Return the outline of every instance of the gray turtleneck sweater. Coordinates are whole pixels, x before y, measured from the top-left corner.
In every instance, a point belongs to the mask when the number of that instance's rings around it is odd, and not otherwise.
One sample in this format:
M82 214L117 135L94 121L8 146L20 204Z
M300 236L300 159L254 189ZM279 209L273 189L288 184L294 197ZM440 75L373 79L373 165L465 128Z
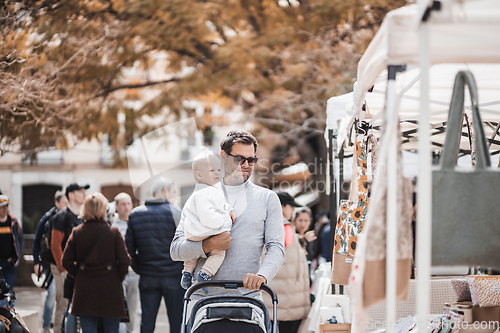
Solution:
M212 280L243 280L247 272L264 276L270 282L284 262L284 235L282 211L278 196L272 191L256 185L248 181L238 186L223 186L227 194L226 201L232 206L237 218L231 229L231 245L226 251L226 256L222 265L214 276ZM203 250L201 241L195 242L187 240L184 235L184 216L182 216L170 248L172 259L176 261L186 261L200 258L194 273L196 274L206 261L206 255ZM261 259L264 245L267 251L261 265Z

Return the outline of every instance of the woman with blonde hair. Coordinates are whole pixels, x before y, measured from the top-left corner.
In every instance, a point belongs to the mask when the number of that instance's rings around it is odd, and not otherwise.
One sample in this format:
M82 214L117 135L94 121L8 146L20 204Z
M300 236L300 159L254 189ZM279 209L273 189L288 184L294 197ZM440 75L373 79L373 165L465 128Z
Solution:
M74 228L69 238L63 254L62 264L71 276L75 277L75 283L71 313L80 317L80 322L83 333L92 333L97 332L98 323L101 318L105 333L118 333L119 329L120 318L126 318L126 312L121 284L127 273L131 260L126 249L123 237L117 227L110 227L105 219L108 205L107 199L100 193L93 193L85 199L81 217L85 222Z

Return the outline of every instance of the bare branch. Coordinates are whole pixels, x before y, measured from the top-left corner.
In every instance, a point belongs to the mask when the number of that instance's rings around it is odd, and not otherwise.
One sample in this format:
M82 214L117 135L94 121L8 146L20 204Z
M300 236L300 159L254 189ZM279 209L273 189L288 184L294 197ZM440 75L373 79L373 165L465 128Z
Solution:
M107 95L112 92L123 89L132 89L141 88L162 84L167 83L176 82L180 80L179 78L171 78L173 79L169 79L158 81L151 81L139 84L129 84L112 87L111 87L104 92L98 94L94 97L102 97Z

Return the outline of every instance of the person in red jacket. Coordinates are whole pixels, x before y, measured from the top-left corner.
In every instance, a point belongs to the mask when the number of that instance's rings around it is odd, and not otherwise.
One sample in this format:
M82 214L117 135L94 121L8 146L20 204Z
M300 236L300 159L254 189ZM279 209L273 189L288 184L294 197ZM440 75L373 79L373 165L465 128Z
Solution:
M85 200L85 190L89 188L89 185L82 186L77 183L72 183L66 188L65 193L68 200L68 206L57 213L52 219L51 246L51 250L56 264L51 264L51 270L56 289L56 305L54 319L54 332L60 332L62 321L68 305L68 300L63 297L64 293L64 282L66 275L66 271L62 264L62 259L64 248L73 228L83 223L83 221L79 216L81 208Z
M285 239L285 248L289 246L292 243L295 232L293 227L290 223L293 213L295 208L300 206L294 199L291 195L286 192L278 192L277 194L280 200L282 206L282 210L284 221L287 221L284 223Z

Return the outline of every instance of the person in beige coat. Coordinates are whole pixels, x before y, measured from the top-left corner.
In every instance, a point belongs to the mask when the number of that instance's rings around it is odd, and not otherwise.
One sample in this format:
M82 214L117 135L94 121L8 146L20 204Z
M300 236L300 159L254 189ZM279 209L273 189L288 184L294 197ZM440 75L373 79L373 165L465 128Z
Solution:
M307 316L311 306L310 295L310 285L308 264L305 251L300 244L298 235L289 221L291 219L294 208L301 206L287 193L281 191L278 195L282 206L284 227L285 231L285 259L284 263L274 278L269 284L277 294L278 300L277 318L280 333L297 333L301 323ZM264 293L264 301L272 317L272 303L270 297Z

